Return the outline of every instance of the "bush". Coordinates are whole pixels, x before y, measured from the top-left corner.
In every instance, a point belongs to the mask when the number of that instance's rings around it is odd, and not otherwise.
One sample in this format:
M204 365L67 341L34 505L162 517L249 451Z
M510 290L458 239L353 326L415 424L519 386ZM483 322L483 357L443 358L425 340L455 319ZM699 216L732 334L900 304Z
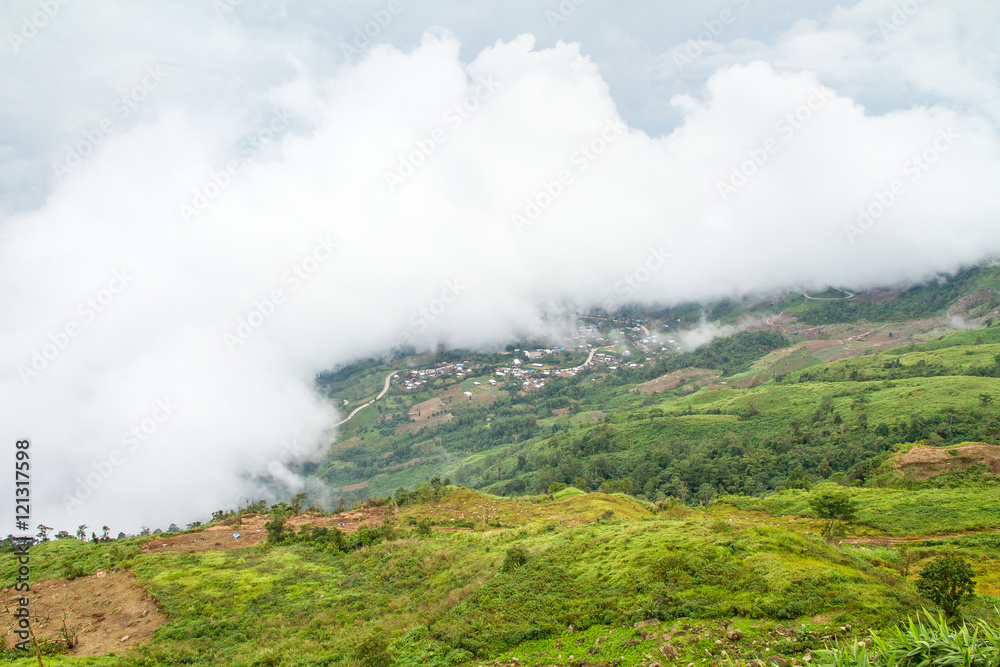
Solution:
M528 559L528 553L523 547L515 546L507 550L505 559L500 568L500 572L511 572L522 566Z
M282 542L285 536L287 515L282 511L274 511L271 516L271 520L265 523L264 527L267 532L267 542L271 544L277 544Z
M396 662L390 651L388 643L381 631L377 630L360 642L354 651L352 657L356 660L364 667L390 667Z
M938 559L924 567L916 584L920 593L941 607L948 616L956 616L960 605L965 601L973 597L975 586L974 574L968 563L961 556L949 555Z

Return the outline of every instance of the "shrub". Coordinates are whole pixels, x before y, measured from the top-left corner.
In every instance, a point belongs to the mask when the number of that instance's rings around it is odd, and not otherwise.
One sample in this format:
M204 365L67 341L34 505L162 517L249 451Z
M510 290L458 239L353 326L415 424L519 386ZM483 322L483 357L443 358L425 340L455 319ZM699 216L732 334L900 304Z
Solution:
M390 651L388 643L381 631L377 630L371 634L360 642L354 651L352 657L356 660L364 667L390 667L396 662Z
M285 536L286 526L286 521L287 517L285 513L281 511L275 511L271 516L271 520L265 523L264 527L267 532L267 542L274 544L281 543Z
M968 563L961 556L949 555L938 559L924 567L916 584L920 593L941 607L948 616L956 616L960 605L965 601L973 597L975 586L974 574Z
M528 553L523 547L515 546L507 550L505 559L500 568L500 572L511 572L522 566L528 559Z

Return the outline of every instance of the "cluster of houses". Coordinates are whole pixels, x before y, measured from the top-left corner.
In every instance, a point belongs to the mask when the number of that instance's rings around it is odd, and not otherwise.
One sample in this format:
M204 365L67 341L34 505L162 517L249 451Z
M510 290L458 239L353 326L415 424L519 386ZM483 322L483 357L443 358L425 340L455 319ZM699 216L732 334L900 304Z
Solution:
M405 371L403 379L405 389L410 390L415 390L420 388L429 382L433 382L436 378L452 376L456 378L463 378L468 374L475 369L476 365L470 365L468 361L460 363L442 363L433 368Z
M564 347L525 349L515 349L508 365L500 366L495 369L492 377L484 381L493 388L506 383L512 379L518 381L525 390L542 388L551 377L571 377L599 365L612 372L621 367L635 368L644 366L643 362L633 362L628 358L632 353L626 349L620 353L597 352L584 364L569 368L546 368L545 356L564 352L568 349L585 352L594 345L601 347L613 343L613 339L602 337L597 327L584 323L569 332ZM483 373L482 365L465 362L442 363L430 368L401 372L403 385L407 391L421 390L438 378L454 377L457 381ZM662 346L658 336L649 334L641 325L641 320L614 322L626 339L632 338L631 345L646 354L680 351L680 346L675 340L668 340L666 346ZM473 392L465 391L465 395L472 396Z

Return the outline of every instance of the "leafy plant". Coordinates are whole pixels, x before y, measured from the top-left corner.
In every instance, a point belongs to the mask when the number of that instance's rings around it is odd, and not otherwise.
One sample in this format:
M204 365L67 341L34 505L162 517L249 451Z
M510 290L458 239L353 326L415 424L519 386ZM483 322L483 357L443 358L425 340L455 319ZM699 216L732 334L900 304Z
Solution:
M949 555L938 559L924 567L916 584L921 594L940 606L948 616L956 616L960 605L974 596L975 582L974 574L968 563L961 556Z
M943 615L933 616L925 611L925 618L909 619L905 626L897 626L883 634L871 631L871 647L865 642L853 642L817 652L817 667L866 667L876 665L890 667L952 666L957 667L994 667L1000 660L1000 628L995 621L978 620L973 624L963 624L957 629L951 629Z
M843 524L850 523L857 520L857 505L845 491L833 489L820 489L811 494L809 501L809 505L818 518L826 520L822 532L825 537L830 537Z
M528 559L528 553L523 547L515 546L507 550L505 559L500 568L500 572L511 572L522 566Z

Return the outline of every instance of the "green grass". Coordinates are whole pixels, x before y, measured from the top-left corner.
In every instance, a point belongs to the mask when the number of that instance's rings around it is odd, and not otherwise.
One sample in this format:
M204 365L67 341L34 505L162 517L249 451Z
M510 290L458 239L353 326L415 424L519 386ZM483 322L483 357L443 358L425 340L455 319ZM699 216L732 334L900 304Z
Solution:
M564 490L553 496L509 500L457 488L436 502L400 508L394 538L346 553L326 551L309 542L224 552L140 554L137 540L97 545L67 540L35 546L32 561L39 576L56 576L69 562L85 563L87 569L127 566L169 615L169 622L139 652L101 662L65 661L70 664L144 665L346 665L358 642L376 632L385 632L399 665L472 665L513 653L529 664L542 664L546 654L607 659L625 656L622 666L638 665L652 643L631 625L655 617L692 637L691 627L703 628L711 637L677 647L684 657L724 650L738 656L795 655L819 646L819 638L837 624L879 628L912 613L921 603L912 585L894 573L893 554L842 550L785 522L723 506L700 509L673 508L658 514L632 497ZM409 521L426 518L446 527L455 517L476 517L486 518L472 530L434 530L419 539ZM720 648L715 643L723 619L734 620L747 636L745 644ZM509 548L524 548L528 561L508 573L499 570ZM499 529L485 521L503 517Z
M907 489L849 487L844 489L858 503L860 522L892 535L901 535L962 532L1000 529L1000 484L954 488ZM801 490L789 490L759 498L735 497L726 500L743 510L761 510L776 516L798 515L813 516L808 504L809 492Z

